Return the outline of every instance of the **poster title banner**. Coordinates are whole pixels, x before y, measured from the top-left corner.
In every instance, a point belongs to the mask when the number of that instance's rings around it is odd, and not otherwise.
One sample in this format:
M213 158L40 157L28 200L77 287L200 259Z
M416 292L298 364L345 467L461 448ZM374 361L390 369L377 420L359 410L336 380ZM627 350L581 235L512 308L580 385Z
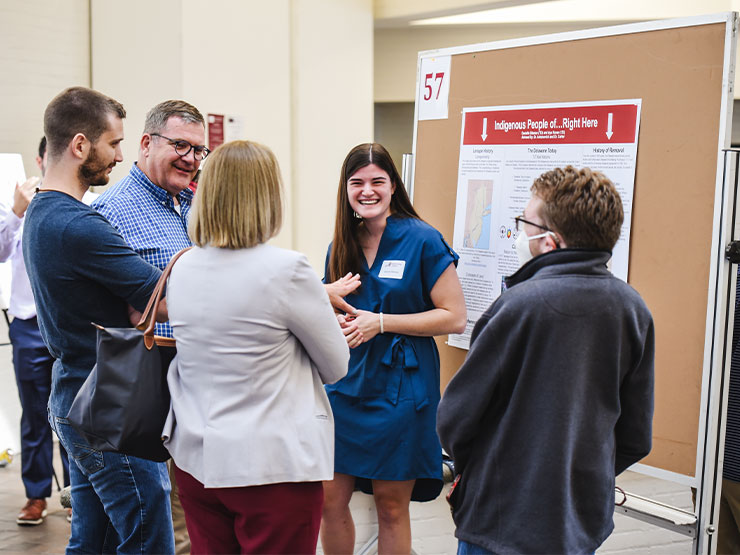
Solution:
M615 104L613 105L602 105L486 111L471 111L466 113L463 144L470 145L572 144L628 144L637 142L637 104Z

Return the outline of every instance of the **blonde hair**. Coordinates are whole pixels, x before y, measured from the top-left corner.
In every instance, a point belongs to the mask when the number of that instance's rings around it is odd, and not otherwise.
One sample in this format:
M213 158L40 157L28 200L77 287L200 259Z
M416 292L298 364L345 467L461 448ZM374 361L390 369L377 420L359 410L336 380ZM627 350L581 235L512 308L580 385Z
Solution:
M195 245L202 247L207 245L229 249L248 248L265 242L278 233L282 223L282 186L279 167L273 152L266 146L250 141L232 141L217 148L209 156L201 175L189 224L189 235Z

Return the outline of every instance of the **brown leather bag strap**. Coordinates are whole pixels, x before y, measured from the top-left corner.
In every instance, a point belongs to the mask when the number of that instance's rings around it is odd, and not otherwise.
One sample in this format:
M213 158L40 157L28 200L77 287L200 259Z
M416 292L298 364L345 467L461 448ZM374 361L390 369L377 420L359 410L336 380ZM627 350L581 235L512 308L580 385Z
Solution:
M161 275L151 295L141 319L137 325L137 329L144 329L144 341L147 349L151 349L154 344L154 331L156 320L156 308L161 300L163 292L173 266L179 257L193 247L187 247L175 254L171 259Z

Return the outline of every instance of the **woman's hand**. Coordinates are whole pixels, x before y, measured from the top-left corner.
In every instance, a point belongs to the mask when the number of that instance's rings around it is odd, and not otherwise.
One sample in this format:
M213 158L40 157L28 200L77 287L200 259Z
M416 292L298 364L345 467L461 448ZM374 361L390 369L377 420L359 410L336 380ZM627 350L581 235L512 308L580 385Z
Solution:
M355 324L362 336L363 342L368 341L380 333L380 314L362 310L357 310L352 323Z
M450 264L438 278L430 293L431 298L434 308L423 312L405 314L383 313L384 321L384 333L391 333L415 336L433 336L454 333L461 333L465 330L467 315L464 297L454 265ZM358 311L356 320L366 342L380 331L380 314Z
M361 284L359 273L353 275L351 272L329 284L325 284L324 287L329 297L330 302L335 309L350 314L354 314L357 310L347 303L343 298L356 290Z
M358 346L364 342L363 336L355 322L355 318L350 316L346 316L342 314L337 314L336 316L349 347L353 348Z

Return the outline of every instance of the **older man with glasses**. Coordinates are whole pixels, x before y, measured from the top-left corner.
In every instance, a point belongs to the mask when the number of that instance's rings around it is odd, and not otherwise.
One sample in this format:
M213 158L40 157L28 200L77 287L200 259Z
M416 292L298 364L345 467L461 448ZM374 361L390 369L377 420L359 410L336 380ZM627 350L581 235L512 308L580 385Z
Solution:
M158 104L147 114L138 156L129 173L94 202L93 207L108 219L135 251L153 265L164 268L172 256L181 249L190 246L187 230L187 223L193 195L189 185L209 151L203 144L205 139L205 126L202 114L191 104L178 100L170 100ZM156 331L157 335L172 336L169 324L160 324Z
M192 104L179 100L168 100L157 105L147 114L141 139L138 158L127 175L97 199L92 206L106 218L121 234L125 240L140 256L153 265L163 269L175 253L191 244L187 231L188 218L194 193L189 187L209 149L205 145L205 124L203 116ZM172 509L177 553L188 553L190 545L184 521L184 516L177 497L176 485L172 482ZM169 323L157 324L155 335L173 337ZM165 353L165 365L174 357L174 348Z

